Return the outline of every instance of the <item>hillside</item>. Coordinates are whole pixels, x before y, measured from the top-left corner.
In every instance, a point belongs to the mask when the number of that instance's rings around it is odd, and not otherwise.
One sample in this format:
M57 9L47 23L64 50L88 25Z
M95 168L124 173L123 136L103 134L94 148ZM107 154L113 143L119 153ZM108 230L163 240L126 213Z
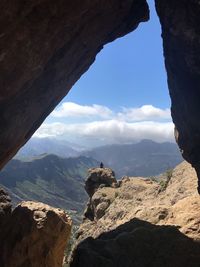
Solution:
M86 155L104 163L105 166L112 168L115 172L118 178L119 178L125 175L130 176L150 176L157 175L169 169L173 168L183 160L179 150L176 144L167 142L163 143L157 143L153 141L149 140L144 140L140 142L135 144L117 145L112 145L95 148L93 150L85 152L84 156Z
M92 195L82 224L79 229L78 236L78 242L82 241L74 251L71 267L98 266L105 266L109 267L118 266L138 266L145 267L149 266L160 267L181 267L185 266L190 267L199 267L200 255L200 233L199 229L200 221L199 215L200 209L200 199L196 189L197 185L197 177L194 169L187 162L183 162L175 168L172 173L165 173L162 177L166 176L162 183L139 177L135 178L131 177L127 177L106 187L99 183L103 172L98 168L92 169L87 181L91 180L95 181L94 176L99 177L96 185L94 183L90 183L93 189L98 184L99 189ZM111 171L105 170L103 174L103 179L105 179L105 171L110 176Z
M11 160L0 173L0 186L3 186L9 193L15 205L22 200L31 200L43 202L53 206L80 213L84 208L87 196L84 190L84 181L86 174L88 168L96 166L100 163L90 158L85 157L71 158L63 158L53 155L47 155L31 161L25 162L18 160Z
M158 143L151 140L144 140L138 143L130 144L123 144L121 145L117 144L109 145L93 148L92 150L88 151L84 148L66 141L53 138L32 138L18 153L14 158L25 161L35 159L42 154L54 154L60 157L76 157L81 155L93 158L100 162L102 161L104 165L111 168L115 171L117 178L127 175L128 176L155 176L169 169L173 168L183 160L178 148L177 144L168 142L162 143Z

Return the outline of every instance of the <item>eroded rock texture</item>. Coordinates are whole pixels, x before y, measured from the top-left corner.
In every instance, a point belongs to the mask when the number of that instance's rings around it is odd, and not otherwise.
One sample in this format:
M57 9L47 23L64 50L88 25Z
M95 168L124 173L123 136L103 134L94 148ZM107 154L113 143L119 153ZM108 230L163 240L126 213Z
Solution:
M168 77L168 81L171 99L172 101L172 114L173 120L176 126L176 138L185 159L191 163L195 168L200 179L200 126L199 122L200 112L200 42L200 16L200 3L196 0L184 0L180 1L168 0L156 0L157 11L161 21L165 60Z
M32 202L23 202L15 208L6 224L0 229L0 267L61 267L63 262L64 252L68 240L70 235L72 222L66 213L60 209L56 209L42 203Z
M3 228L4 226L7 222L11 214L11 200L7 193L8 192L5 192L1 187L0 190L0 228Z
M97 53L102 49L104 44L124 35L136 28L140 22L148 20L148 8L145 0L95 0L91 1L83 0L73 0L75 1L59 0L55 1L49 0L31 0L27 1L19 0L1 0L0 5L1 14L0 21L0 113L0 166L3 166L31 136L47 116L67 93L72 86L89 67L93 62Z
M198 267L200 260L200 233L199 229L200 221L200 198L196 191L197 177L195 171L190 164L183 162L174 169L172 173L166 172L166 183L153 181L150 179L127 177L121 180L117 188L105 187L99 188L92 197L90 204L93 209L93 220L86 216L77 234L79 244L74 252L71 267L97 266L98 267L114 267L119 266L130 267L134 266L147 267L151 266L156 267L181 267L185 266Z
M98 191L98 189L106 187L108 191L110 187L111 188L115 188L118 187L118 183L115 177L115 174L113 170L109 168L92 168L88 170L88 175L85 184L85 189L89 196L89 200L86 207L84 214L84 219L88 219L92 221L97 217L98 218L103 216L106 209L109 205L110 204L110 200L108 198L108 203L105 202L107 201L102 201L102 199L97 199L97 201L94 201L93 195ZM99 208L97 210L96 208L99 204Z
M100 187L113 187L117 186L117 181L115 177L115 174L113 170L109 168L92 168L88 170L88 175L85 184L85 189L89 196L91 198L95 192Z

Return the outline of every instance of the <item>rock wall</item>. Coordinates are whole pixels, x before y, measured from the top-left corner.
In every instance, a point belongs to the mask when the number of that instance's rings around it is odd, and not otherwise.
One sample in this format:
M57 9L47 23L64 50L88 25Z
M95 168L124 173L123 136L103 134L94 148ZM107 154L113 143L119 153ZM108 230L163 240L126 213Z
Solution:
M17 0L1 0L0 5L1 12L0 25L0 113L0 168L4 165L31 136L37 129L48 115L68 92L72 86L89 67L94 61L97 53L102 49L105 44L134 30L140 22L148 20L148 8L145 0L95 0L91 1L85 0L76 0L72 1L62 0L31 0L27 1Z
M56 209L42 203L32 202L23 202L15 208L11 214L11 209L7 210L5 207L5 202L0 196L0 206L4 208L4 216L1 216L1 208L0 211L0 256L0 267L61 267L63 262L64 254L65 249L70 236L72 223L68 215L63 211L59 209ZM9 206L9 200L7 206Z
M200 126L199 122L200 112L200 107L199 103L200 99L200 36L200 16L200 5L198 0L184 0L180 1L168 0L156 0L156 8L161 21L165 61L168 77L168 82L170 94L172 102L172 114L173 120L176 126L175 136L180 147L184 158L192 164L195 168L200 179ZM200 184L198 189L200 193Z
M184 266L195 267L199 267L200 255L200 234L199 230L200 220L199 216L200 208L200 198L196 191L197 177L195 171L190 164L183 162L174 169L172 173L168 172L163 175L162 181L158 182L138 177L126 177L119 182L117 187L103 187L98 189L91 198L89 208L93 211L93 215L88 217L86 212L84 220L77 233L78 245L74 251L70 267L94 266L100 267L137 266L146 267L150 266L159 267L180 267Z

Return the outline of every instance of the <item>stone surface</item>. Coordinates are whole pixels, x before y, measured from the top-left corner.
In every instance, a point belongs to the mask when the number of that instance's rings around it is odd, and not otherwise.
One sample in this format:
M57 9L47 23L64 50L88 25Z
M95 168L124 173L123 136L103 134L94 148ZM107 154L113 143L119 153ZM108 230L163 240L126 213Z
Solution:
M7 193L6 193L4 189L0 188L0 228L4 227L4 226L7 222L7 221L9 218L11 214L11 208L12 208L11 204L11 200Z
M200 11L200 5L198 0L184 0L180 1L168 0L156 0L156 5L162 28L162 34L163 40L165 61L168 77L168 82L170 94L172 102L172 114L173 120L176 126L176 131L175 133L177 141L182 151L183 157L194 166L198 174L200 181L200 126L199 122L200 110L199 106L200 94L200 44L200 19L199 15Z
M90 206L93 213L88 218L86 213L84 220L78 231L77 236L79 245L74 252L74 260L72 260L72 267L87 266L99 266L139 266L143 267L150 266L158 267L168 266L172 266L176 267L180 266L199 266L200 256L200 232L199 228L200 222L199 214L200 210L200 199L198 193L196 192L197 176L195 171L190 164L183 162L174 169L173 172L166 172L162 177L166 176L165 180L157 182L150 179L126 177L119 182L119 187L115 188L104 187L97 190L91 198Z
M85 189L89 196L91 198L95 192L99 187L116 187L117 185L117 181L115 177L115 175L112 169L108 168L90 168L88 171L88 175L86 179L85 185Z
M42 203L34 202L23 202L15 208L9 220L2 230L0 230L0 267L61 267L63 262L64 250L70 235L72 222L68 215L63 211L49 206Z
M61 0L31 0L27 1L19 0L1 0L0 5L1 12L0 25L0 110L1 115L0 120L0 166L4 165L31 136L37 129L48 115L68 92L72 86L89 67L93 63L98 52L102 49L104 45L134 30L140 22L148 20L148 8L145 0L95 0L91 1L85 0L77 0L73 1Z
M88 171L88 175L85 184L85 189L89 196L89 200L86 207L84 214L84 218L89 218L92 222L95 218L95 217L99 218L103 216L104 215L106 210L110 203L111 199L111 195L107 196L107 195L109 191L112 195L112 188L114 188L118 187L118 183L115 177L115 174L112 169L108 168L90 168ZM100 194L100 196L98 196L98 189L102 189L103 191L103 188L106 188L106 194Z
M138 219L133 219L112 231L104 233L95 239L91 237L83 241L78 247L73 256L75 258L69 267L123 267L169 267L181 267L185 266L190 267L199 267L200 254L199 256L200 246L199 242L196 242L180 233L174 226L157 226Z

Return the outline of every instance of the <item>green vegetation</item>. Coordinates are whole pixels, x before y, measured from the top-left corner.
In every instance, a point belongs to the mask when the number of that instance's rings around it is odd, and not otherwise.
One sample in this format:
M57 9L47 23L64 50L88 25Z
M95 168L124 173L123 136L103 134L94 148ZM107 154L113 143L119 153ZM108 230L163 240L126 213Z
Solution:
M16 204L23 200L31 200L43 202L55 207L59 207L68 211L74 220L75 225L79 223L81 219L81 215L88 197L84 189L84 180L86 176L88 168L95 167L99 165L97 161L87 157L81 156L82 157L64 159L54 155L47 155L28 162L23 162L19 160L11 160L8 164L0 173L0 185L7 189L11 195L14 204Z
M164 173L164 177L167 177L164 179L160 180L159 184L161 188L160 191L165 191L170 181L173 174L173 169L169 169Z

